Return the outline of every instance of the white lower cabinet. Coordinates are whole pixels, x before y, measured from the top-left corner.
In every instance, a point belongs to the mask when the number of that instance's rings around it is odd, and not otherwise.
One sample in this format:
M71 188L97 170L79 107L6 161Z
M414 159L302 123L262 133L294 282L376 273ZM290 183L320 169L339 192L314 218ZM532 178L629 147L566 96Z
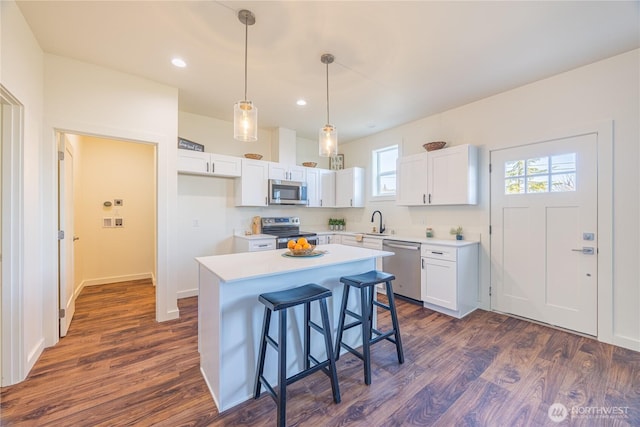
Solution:
M421 269L422 273L421 282L421 291L424 307L458 318L462 318L477 308L478 302L478 243L470 243L463 246L450 246L427 244L423 244L421 248Z
M252 252L257 251L276 250L276 237L257 238L253 238L238 236L234 236L234 252Z

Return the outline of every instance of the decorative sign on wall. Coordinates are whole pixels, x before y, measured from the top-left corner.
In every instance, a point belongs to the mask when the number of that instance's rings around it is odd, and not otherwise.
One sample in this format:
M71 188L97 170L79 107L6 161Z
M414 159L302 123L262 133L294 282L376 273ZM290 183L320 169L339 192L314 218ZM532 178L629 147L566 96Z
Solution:
M178 137L178 147L179 149L183 149L201 152L204 152L204 145L196 143L180 137Z
M344 169L344 154L337 154L337 155L330 158L330 169L333 170L337 170Z

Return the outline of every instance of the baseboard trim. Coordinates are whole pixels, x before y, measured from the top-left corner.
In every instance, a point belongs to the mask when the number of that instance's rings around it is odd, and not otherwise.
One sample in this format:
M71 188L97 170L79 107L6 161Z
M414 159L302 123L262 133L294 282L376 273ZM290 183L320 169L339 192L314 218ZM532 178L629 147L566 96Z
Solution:
M180 291L177 292L177 299L187 298L197 296L199 295L199 291L196 287L196 289L192 289Z
M127 275L119 276L115 276L100 278L85 280L82 282L80 288L82 288L85 286L93 286L114 283L146 279L152 279L155 285L155 279L153 273L143 273Z

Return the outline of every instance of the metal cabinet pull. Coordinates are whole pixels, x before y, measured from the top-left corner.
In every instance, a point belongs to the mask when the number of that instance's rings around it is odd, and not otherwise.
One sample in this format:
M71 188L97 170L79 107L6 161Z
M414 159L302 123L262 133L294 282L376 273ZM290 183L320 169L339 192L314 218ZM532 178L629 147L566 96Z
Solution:
M426 204L426 196L427 195L423 194L423 204Z

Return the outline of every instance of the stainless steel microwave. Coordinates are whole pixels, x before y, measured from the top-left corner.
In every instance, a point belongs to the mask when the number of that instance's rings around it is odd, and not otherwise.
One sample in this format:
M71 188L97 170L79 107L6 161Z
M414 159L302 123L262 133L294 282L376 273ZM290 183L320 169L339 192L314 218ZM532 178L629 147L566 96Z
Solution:
M269 179L269 205L305 205L308 203L307 198L307 186L304 182Z

